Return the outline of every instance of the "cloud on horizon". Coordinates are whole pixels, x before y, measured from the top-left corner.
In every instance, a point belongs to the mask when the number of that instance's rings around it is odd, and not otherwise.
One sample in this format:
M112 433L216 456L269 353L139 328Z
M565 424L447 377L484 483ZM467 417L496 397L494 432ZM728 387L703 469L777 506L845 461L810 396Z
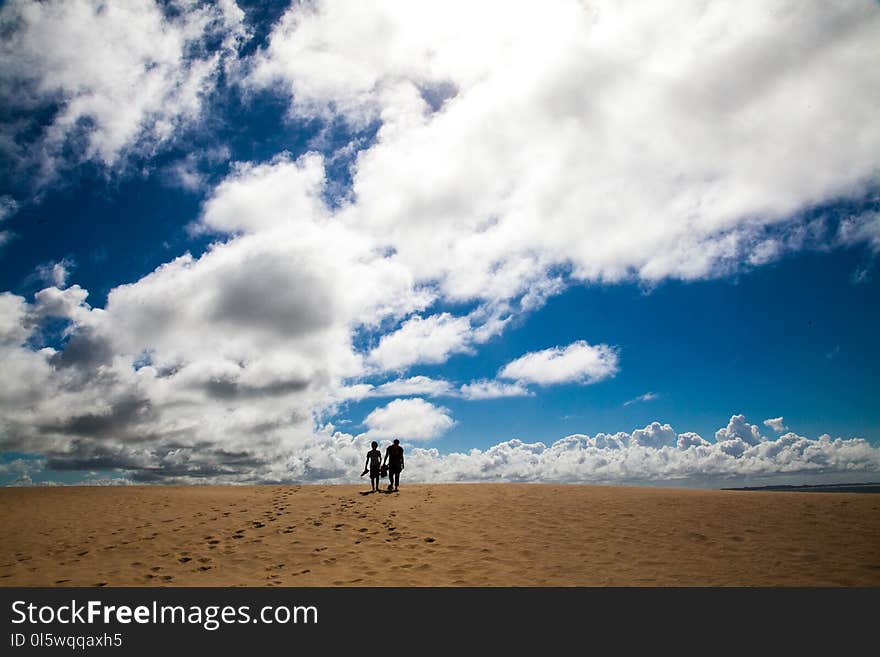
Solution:
M814 440L791 432L773 439L762 438L756 443L731 434L727 427L724 440L709 442L693 432L677 434L670 425L655 422L629 433L567 436L550 444L512 439L481 450L441 454L437 449L420 447L403 438L407 453L407 477L410 482L547 482L597 484L667 484L724 486L746 481L864 481L880 474L880 449L861 439L833 439L825 434ZM254 462L241 453L211 453L212 465L205 464L205 454L200 454L198 467L184 453L170 452L161 457L128 448L104 449L100 453L80 454L77 462L69 455L50 456L47 461L14 461L0 469L0 474L11 472L32 476L45 465L59 471L67 468L118 469L118 483L165 483L356 483L370 440L388 440L399 432L414 431L413 417L421 418L414 432L433 435L453 422L446 411L421 400L396 400L369 419L370 431L356 436L327 426L316 432L314 439L297 450L270 461ZM742 416L733 416L729 424L743 425Z

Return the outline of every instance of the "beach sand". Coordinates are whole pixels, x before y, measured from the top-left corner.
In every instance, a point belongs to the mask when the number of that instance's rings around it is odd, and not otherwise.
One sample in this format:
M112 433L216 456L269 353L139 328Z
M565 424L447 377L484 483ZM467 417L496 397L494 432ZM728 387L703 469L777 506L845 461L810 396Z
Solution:
M880 586L880 494L715 491L666 488L512 484L451 484L447 485L403 485L399 494L362 494L368 486L122 487L9 488L0 490L0 585L7 586L808 586Z

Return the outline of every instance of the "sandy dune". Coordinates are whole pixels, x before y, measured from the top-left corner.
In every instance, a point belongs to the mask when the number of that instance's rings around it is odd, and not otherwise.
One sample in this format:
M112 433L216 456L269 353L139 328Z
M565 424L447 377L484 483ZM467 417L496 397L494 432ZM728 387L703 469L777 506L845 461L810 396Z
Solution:
M403 485L399 494L362 494L366 486L27 488L0 490L0 585L49 586L232 585L333 586L580 586L679 585L880 586L880 495L722 491L584 486L465 484L459 485Z

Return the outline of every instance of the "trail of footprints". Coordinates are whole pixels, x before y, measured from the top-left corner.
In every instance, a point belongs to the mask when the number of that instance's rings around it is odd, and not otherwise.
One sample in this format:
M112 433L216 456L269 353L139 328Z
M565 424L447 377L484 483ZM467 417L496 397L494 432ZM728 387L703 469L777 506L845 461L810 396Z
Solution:
M235 554L239 545L263 543L267 532L283 536L292 546L301 542L296 537L299 523L304 525L304 535L310 538L319 537L326 531L351 533L352 547L347 554L354 557L372 542L395 545L402 541L415 548L415 542L436 543L433 537L421 537L398 529L396 510L391 509L380 523L376 523L376 512L381 510L381 503L366 504L351 497L344 497L332 504L325 506L315 515L303 517L293 524L284 524L291 501L290 497L300 490L299 486L281 489L271 498L270 508L231 533L222 532L203 535L204 554L195 554L188 550L158 554L169 566L155 565L148 567L142 578L147 582L170 585L175 579L173 569L183 567L194 573L207 573L217 567L217 559L210 553L218 551L226 556ZM209 513L199 511L193 515L197 525L213 527L218 519L251 513L246 503L233 502L225 509L212 507ZM291 569L285 563L277 562L264 566L266 586L277 586L283 584L283 577L296 577L313 572L310 568ZM327 553L331 546L318 544L311 552L316 562L331 568L340 557ZM152 523L146 522L135 527L142 532L138 541L153 541L160 535L160 531L153 531ZM169 527L172 534L187 528L182 516L159 520L161 525L180 524ZM358 578L351 580L334 580L333 585L357 584L364 579ZM77 559L90 556L90 549L84 549L76 553ZM137 561L129 564L136 568L146 568L147 564ZM377 570L364 570L366 576L378 575ZM98 549L110 550L119 546L109 545ZM400 564L400 568L412 568L414 564ZM105 586L107 582L96 582L94 586ZM55 584L62 584L70 581L61 579Z
M291 489L282 489L272 501L272 510L263 513L266 522L252 521L252 526L256 529L264 528L267 522L272 523L276 522L286 514L289 503L288 497L299 490L298 486ZM267 586L278 586L283 584L282 575L286 567L286 563L277 563L265 566ZM291 534L296 529L296 525L287 525L282 528L273 528L274 534ZM288 574L294 577L311 572L309 568ZM299 540L291 540L291 544L297 544Z
M335 504L336 513L332 513L333 505L326 506L317 518L311 517L306 518L307 523L315 527L323 527L328 516L334 516L337 521L332 526L333 532L349 532L352 536L352 547L346 555L355 559L373 541L379 541L376 547L386 544L404 546L410 549L416 548L420 544L429 544L428 553L432 552L436 539L431 536L420 536L399 527L397 511L393 509L387 512L383 520L377 522L376 512L381 512L381 503L366 504L349 497L344 497ZM401 563L391 566L395 568L423 570L430 568L430 564ZM334 580L332 585L350 585L364 582L363 577L347 580ZM328 550L329 546L314 547L313 553L317 558ZM330 566L337 561L337 557L329 556L321 560L322 565ZM373 567L362 571L366 577L377 576L380 572ZM393 556L387 555L382 559L385 564L393 564Z

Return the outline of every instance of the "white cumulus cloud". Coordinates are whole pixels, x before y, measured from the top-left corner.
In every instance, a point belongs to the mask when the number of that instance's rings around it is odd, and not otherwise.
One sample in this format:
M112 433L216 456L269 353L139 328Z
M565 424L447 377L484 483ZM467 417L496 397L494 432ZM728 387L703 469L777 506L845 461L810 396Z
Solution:
M362 422L369 430L361 437L370 439L377 438L399 438L403 440L430 440L438 437L450 429L455 423L446 408L436 406L419 398L397 399L384 406L374 409Z
M593 346L582 340L563 347L556 347L528 353L505 365L499 372L499 377L525 383L535 383L543 386L566 383L591 384L613 376L618 372L618 356L615 348L602 344Z
M472 332L470 321L465 317L455 317L448 312L423 318L417 315L406 321L399 329L382 337L377 345L370 353L369 360L383 370L403 370L412 365L419 363L442 363L452 354L471 351Z
M728 441L735 442L740 441L748 445L754 446L766 440L761 434L757 426L747 422L744 415L740 414L731 417L727 426L718 430L715 436L716 442L721 443Z
M784 419L781 415L780 417L767 419L763 421L764 425L770 428L777 433L781 433L787 429L784 423Z

